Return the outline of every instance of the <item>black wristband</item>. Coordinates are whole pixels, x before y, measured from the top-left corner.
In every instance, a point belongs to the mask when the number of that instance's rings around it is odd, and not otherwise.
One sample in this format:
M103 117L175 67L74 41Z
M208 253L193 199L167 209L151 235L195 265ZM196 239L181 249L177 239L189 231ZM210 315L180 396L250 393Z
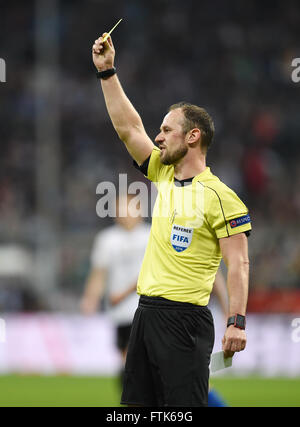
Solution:
M246 320L245 316L238 314L235 315L228 318L227 327L231 325L235 325L233 326L244 330L246 326Z
M116 74L116 68L114 67L111 68L103 71L97 71L96 73L96 77L102 79L107 79L115 74Z

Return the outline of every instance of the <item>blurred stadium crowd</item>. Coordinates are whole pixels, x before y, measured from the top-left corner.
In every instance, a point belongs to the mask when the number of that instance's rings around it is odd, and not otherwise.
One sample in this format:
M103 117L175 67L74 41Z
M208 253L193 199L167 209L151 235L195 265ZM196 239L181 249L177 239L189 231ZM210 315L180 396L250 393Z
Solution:
M0 181L0 309L5 310L40 309L68 309L80 294L89 266L89 255L95 233L113 222L96 216L96 185L102 181L118 182L119 173L128 173L129 181L144 179L134 170L130 159L114 132L107 114L91 58L91 47L95 38L112 27L120 17L123 21L112 36L117 51L116 65L120 79L129 97L141 115L149 135L155 137L168 106L182 100L204 106L213 116L216 128L215 140L208 156L208 163L214 173L237 192L249 207L253 223L253 231L249 241L251 265L250 291L272 289L300 289L300 244L299 233L300 199L299 136L300 132L299 109L300 84L292 83L292 59L300 56L300 13L298 0L242 2L238 0L223 1L133 0L97 1L61 0L57 2L59 52L57 85L59 125L59 198L53 202L59 221L58 241L59 268L56 285L52 293L56 298L45 299L31 273L37 267L42 275L48 259L37 257L38 241L46 242L52 235L51 220L39 212L37 198L36 119L43 103L36 86L36 5L34 1L1 4L0 57L5 59L7 66L7 83L0 83L0 136L1 140ZM49 17L46 30L50 40L55 26Z

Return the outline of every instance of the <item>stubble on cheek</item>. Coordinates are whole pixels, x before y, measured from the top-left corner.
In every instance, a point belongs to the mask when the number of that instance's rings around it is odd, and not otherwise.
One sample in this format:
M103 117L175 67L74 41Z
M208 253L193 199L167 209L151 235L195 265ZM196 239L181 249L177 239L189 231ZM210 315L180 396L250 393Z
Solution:
M188 150L188 148L183 144L172 153L166 151L166 148L164 151L161 155L160 158L162 164L169 165L174 164L180 160L187 154Z

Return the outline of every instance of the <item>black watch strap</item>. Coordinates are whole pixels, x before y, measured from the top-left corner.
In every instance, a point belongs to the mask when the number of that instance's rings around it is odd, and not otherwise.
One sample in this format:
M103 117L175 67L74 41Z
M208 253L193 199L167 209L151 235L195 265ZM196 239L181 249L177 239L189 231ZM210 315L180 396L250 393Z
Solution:
M102 79L106 79L116 74L116 68L114 67L111 68L103 71L97 71L96 73L96 77Z
M235 314L234 316L229 317L227 323L227 327L231 325L233 325L238 328L244 330L246 326L246 320L245 316L239 314Z

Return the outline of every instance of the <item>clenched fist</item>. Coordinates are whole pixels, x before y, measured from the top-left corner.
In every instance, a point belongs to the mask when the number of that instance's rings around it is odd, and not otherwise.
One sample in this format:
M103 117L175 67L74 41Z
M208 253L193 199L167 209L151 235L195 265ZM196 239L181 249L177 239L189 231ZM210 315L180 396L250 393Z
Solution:
M236 352L242 351L245 349L246 345L246 335L245 331L237 328L231 325L227 329L223 338L222 343L222 347L224 354L224 358L231 357Z
M93 60L94 64L98 71L104 71L108 69L111 69L114 65L115 50L110 35L104 43L103 39L107 33L103 33L102 37L96 39L92 49Z

